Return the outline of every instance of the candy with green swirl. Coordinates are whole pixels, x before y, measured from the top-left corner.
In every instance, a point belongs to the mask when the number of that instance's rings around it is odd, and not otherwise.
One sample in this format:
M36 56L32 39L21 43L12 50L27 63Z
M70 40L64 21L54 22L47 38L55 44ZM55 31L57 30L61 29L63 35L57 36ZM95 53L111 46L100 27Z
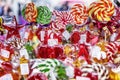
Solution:
M37 8L38 12L37 21L36 19L37 23L39 23L45 25L45 24L49 24L51 20L52 14L48 7L46 6L40 6Z

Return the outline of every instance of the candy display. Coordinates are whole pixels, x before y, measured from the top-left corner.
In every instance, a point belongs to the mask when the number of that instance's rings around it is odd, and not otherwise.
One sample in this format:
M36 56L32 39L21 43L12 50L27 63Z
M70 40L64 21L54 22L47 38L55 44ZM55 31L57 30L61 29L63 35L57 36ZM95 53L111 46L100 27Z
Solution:
M22 15L26 22L25 24L18 24L15 16L11 16L11 20L8 24L5 20L6 18L2 16L0 19L0 80L120 80L120 26L119 28L120 22L120 9L115 3L110 0L99 0L94 2L88 7L83 3L76 3L69 7L67 11L52 10L47 6L39 5L34 2L28 3L23 7L22 11Z

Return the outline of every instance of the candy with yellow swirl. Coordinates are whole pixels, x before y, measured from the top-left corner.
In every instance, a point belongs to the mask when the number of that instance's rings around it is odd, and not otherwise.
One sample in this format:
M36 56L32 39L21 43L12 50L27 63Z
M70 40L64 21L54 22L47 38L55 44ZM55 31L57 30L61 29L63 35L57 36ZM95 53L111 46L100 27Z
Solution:
M73 15L75 23L81 25L85 23L88 17L87 9L85 5L81 4L75 4L71 9L71 14Z
M25 19L29 22L36 22L37 14L37 9L34 3L29 3L26 5L25 12Z
M106 22L111 20L111 16L114 14L114 10L115 10L114 6L110 0L100 0L91 4L89 10L88 11L89 17L95 20L103 22Z

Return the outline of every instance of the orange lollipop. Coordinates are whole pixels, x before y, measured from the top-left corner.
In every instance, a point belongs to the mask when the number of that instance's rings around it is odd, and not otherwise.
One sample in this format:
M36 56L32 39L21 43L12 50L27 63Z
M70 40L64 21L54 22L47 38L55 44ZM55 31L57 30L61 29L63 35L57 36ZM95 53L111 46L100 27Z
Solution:
M28 22L36 22L37 14L37 9L34 3L29 3L26 5L25 12L25 17Z
M71 14L73 15L75 23L81 25L85 23L87 21L88 15L86 6L82 4L75 4L71 9Z
M115 10L114 6L110 0L100 0L97 2L95 2L91 4L89 9L88 13L90 17L91 18L98 21L102 21L102 22L106 21L106 22L111 20L111 17L114 13L114 8Z

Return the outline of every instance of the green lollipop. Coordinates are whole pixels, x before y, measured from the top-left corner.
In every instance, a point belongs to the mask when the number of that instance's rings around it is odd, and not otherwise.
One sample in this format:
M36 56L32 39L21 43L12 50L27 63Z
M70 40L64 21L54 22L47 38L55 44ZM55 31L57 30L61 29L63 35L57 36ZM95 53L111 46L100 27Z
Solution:
M37 23L43 24L46 25L44 24L49 24L51 20L52 14L48 7L46 6L40 6L37 8L38 12L37 21L36 19Z

